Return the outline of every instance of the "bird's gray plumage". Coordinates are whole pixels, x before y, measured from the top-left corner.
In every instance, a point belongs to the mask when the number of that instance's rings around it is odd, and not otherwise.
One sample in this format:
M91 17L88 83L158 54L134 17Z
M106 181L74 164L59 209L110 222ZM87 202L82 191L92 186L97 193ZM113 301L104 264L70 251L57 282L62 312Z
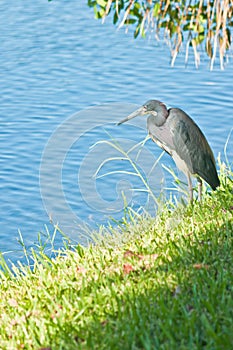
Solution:
M167 109L165 105L161 102L156 100L150 100L141 107L119 123L120 124L138 115L148 114L147 125L149 134L152 139L156 143L169 154L173 157L178 167L187 175L190 187L191 185L190 174L201 178L207 182L214 190L220 185L219 179L217 173L214 156L212 151L203 133L197 125L185 112L178 108L173 108ZM192 191L190 188L190 195L192 200Z

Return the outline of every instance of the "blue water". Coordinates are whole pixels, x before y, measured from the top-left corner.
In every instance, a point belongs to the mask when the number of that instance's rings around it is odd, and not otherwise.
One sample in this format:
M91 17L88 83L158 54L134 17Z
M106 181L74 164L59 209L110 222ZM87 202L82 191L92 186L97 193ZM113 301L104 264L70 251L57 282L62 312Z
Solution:
M105 158L119 157L119 152L115 152L111 146L95 142L112 138L121 140L124 148L128 149L146 137L145 120L141 119L132 124L116 127L115 123L123 118L135 108L151 98L159 99L168 105L182 108L194 118L204 132L216 156L223 153L225 143L233 124L232 108L233 94L232 86L233 68L231 56L224 72L217 67L211 73L208 69L208 62L204 56L200 67L197 71L192 61L184 68L184 55L178 57L174 69L170 67L169 49L162 43L156 43L152 36L146 40L134 40L132 34L116 29L108 19L104 25L94 19L92 10L80 2L27 2L19 0L11 7L6 0L2 0L0 6L1 40L0 65L0 190L1 196L0 251L9 252L7 256L14 260L19 257L18 230L22 233L27 247L37 240L38 232L46 232L45 225L52 231L51 220L61 226L65 233L84 244L87 240L79 227L84 222L94 227L98 224L105 224L111 216L119 219L122 215L123 202L121 192L125 192L130 203L135 208L148 205L148 196L144 193L131 190L142 187L140 179L124 174L111 175L95 180L94 173ZM149 166L162 152L150 141L138 160L139 166L146 177L149 172ZM151 184L159 195L162 187L169 187L169 177L160 164L151 178ZM120 170L131 171L130 165L126 161L111 161L105 164L98 174ZM161 162L176 169L171 160L165 155ZM233 159L231 138L228 149L229 161ZM131 154L136 159L137 154Z

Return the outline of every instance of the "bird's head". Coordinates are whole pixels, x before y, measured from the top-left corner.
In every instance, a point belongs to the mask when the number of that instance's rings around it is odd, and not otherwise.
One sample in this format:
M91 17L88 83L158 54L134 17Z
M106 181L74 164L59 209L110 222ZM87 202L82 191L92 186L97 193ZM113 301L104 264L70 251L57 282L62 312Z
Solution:
M119 125L127 121L140 115L140 116L147 115L151 115L155 117L158 121L158 123L161 118L165 121L168 115L168 111L165 105L161 102L157 100L150 100L145 103L145 104L135 111L129 115L117 124L118 125Z

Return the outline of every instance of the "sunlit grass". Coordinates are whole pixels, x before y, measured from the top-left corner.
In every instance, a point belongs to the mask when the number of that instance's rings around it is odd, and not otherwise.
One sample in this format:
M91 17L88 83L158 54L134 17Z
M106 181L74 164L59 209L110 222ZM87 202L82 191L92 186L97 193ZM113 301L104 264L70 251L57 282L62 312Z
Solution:
M31 266L14 265L9 267L1 257L0 312L0 349L116 349L179 349L232 350L233 310L233 180L232 170L225 163L221 163L220 170L221 187L213 192L205 192L202 203L194 201L193 205L176 203L172 200L161 205L157 216L141 215L130 209L125 209L125 214L116 227L100 228L99 232L92 233L94 242L86 248L78 246L71 251L67 246L56 252L56 257L46 253L45 245L41 244L41 249L31 249L26 253ZM54 231L51 235L53 241Z

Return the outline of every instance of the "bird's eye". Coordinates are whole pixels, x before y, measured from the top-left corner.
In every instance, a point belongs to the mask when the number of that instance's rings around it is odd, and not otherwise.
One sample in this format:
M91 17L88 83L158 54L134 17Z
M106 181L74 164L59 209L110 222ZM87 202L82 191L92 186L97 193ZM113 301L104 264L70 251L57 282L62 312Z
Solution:
M147 106L143 106L143 111L146 112L147 112Z

